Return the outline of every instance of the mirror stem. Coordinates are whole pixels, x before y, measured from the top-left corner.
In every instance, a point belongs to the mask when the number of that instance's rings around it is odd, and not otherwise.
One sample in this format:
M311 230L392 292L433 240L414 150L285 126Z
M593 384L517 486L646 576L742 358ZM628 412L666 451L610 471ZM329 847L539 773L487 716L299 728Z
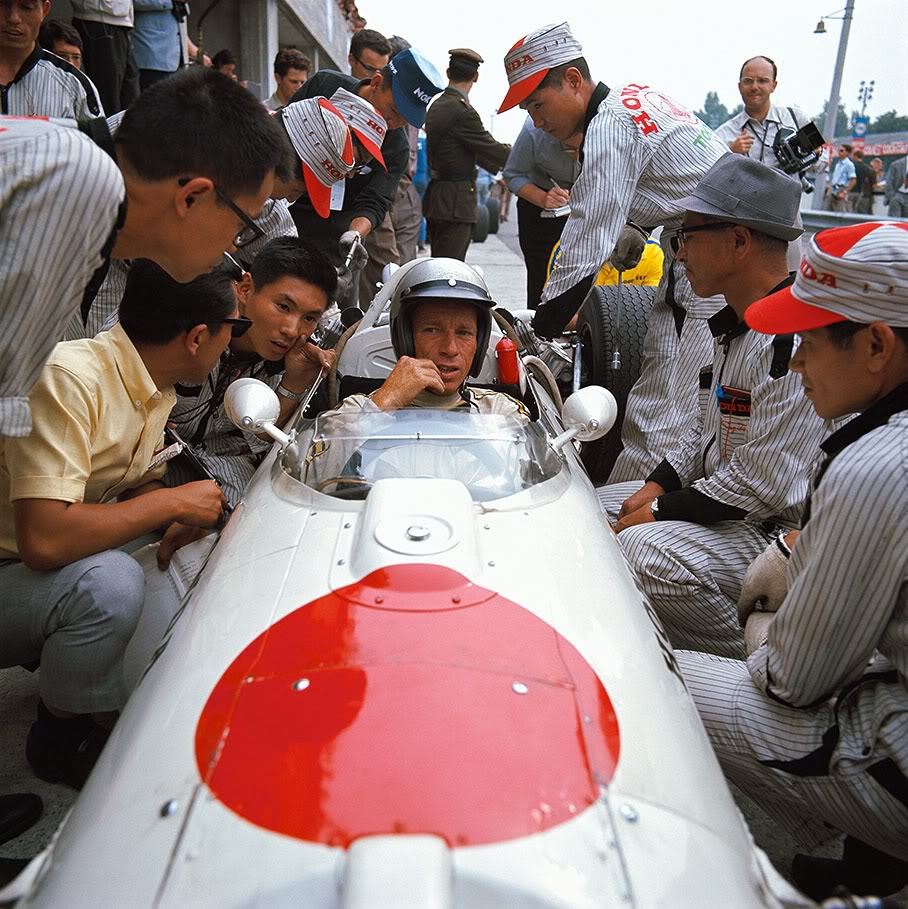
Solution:
M565 445L576 437L583 427L581 426L576 426L569 429L555 438L551 444L554 451L559 452Z
M284 447L288 445L291 441L290 437L279 429L271 422L266 422L258 426L255 421L248 417L244 417L242 421L244 428L255 433L264 432Z

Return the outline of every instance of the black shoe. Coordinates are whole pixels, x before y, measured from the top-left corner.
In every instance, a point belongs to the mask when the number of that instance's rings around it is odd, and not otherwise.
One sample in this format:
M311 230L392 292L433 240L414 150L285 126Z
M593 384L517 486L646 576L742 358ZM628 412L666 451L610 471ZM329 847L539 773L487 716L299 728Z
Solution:
M0 796L0 845L18 836L32 826L40 817L43 812L43 802L38 795L29 793Z
M15 879L29 863L32 859L14 859L0 858L0 888L4 887Z
M842 859L829 859L798 854L793 858L792 875L794 882L803 893L817 901L833 896L838 889L843 887L853 895L871 895L884 897L896 893L908 884L908 862L900 860L874 848L853 837L846 837Z
M38 719L32 726L26 742L26 757L34 772L39 778L52 783L63 783L79 790L83 787L109 736L109 731L99 726L88 716L79 716L65 719L52 716L39 701Z

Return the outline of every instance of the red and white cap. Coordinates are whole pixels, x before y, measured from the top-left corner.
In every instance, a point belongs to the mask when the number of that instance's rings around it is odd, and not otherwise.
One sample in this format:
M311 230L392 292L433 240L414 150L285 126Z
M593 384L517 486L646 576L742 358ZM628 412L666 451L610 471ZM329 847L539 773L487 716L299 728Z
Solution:
M376 161L387 171L381 151L381 147L387 133L387 123L378 111L366 100L343 88L339 88L329 99L334 106L345 118L351 130Z
M510 88L499 108L499 113L509 110L523 101L537 88L551 69L569 62L582 56L582 47L570 30L567 22L556 25L547 25L521 38L506 54L504 62Z
M315 97L288 104L280 113L284 127L300 160L309 199L315 210L321 217L327 218L330 212L331 187L351 173L355 164L354 160L351 135L346 121L339 111L324 97Z
M754 330L767 334L783 334L800 332L844 321L868 324L879 320L892 327L908 327L908 222L865 222L857 225L826 230L813 237L792 285L754 303L746 310L745 321Z

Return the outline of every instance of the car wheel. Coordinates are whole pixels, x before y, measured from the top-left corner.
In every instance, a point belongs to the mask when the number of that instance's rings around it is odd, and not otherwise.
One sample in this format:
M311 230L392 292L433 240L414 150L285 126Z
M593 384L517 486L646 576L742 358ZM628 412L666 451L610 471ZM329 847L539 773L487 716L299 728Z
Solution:
M614 286L593 286L578 314L577 330L580 341L581 385L601 385L611 391L618 403L618 416L612 429L601 439L583 445L581 455L592 480L597 483L605 483L622 448L621 433L628 395L640 374L648 314L654 302L657 288L653 286L623 285L618 312L618 288ZM620 353L620 367L613 369L616 346Z
M486 207L488 211L489 226L488 227L488 233L495 234L498 232L500 224L500 203L497 198L491 197L486 201Z
M489 232L489 210L484 204L477 206L477 222L474 224L472 241L476 243L481 243L486 240Z

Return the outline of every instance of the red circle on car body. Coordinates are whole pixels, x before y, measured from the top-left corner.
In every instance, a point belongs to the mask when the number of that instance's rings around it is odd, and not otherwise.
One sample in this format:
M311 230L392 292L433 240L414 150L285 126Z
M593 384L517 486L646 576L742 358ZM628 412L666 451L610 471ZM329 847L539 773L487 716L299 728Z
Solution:
M396 833L436 834L453 846L486 844L528 835L562 824L593 803L613 775L619 754L619 726L609 697L592 668L566 639L528 610L442 566L409 564L381 568L356 583L301 606L266 630L240 653L215 686L198 721L195 745L199 774L214 795L233 812L263 828L308 841L344 847L361 836Z

